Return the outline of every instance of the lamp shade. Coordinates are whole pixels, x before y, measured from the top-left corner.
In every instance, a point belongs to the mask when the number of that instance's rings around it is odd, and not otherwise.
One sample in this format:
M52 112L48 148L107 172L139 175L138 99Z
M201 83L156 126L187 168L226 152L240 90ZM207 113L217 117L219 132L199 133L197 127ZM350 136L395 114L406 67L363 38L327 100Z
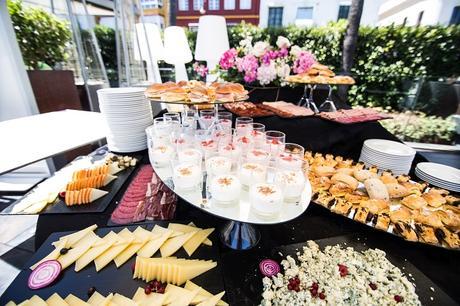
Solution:
M223 53L229 49L229 44L226 21L223 16L206 15L199 18L198 32L197 37L195 53L195 59L198 60L212 62L218 62Z
M151 23L137 23L136 26L137 41L134 42L135 48L134 48L136 60L144 60L148 62L153 61L155 62L164 58L164 49L159 27L155 24ZM152 58L151 60L150 55Z
M164 59L167 63L172 64L186 63L191 62L193 58L188 41L183 28L176 26L170 26L165 29L164 34Z

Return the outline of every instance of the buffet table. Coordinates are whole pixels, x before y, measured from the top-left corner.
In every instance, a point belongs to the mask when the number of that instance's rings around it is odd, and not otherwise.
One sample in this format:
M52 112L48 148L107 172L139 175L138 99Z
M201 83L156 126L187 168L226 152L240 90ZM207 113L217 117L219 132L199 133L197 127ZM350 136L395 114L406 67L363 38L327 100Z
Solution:
M221 254L220 262L223 273L227 296L226 300L232 305L253 305L260 301L260 277L257 273L260 260L264 258L264 251L278 246L343 235L351 234L367 240L369 244L408 260L424 273L460 304L460 295L458 291L458 275L460 275L459 252L405 241L396 237L382 233L332 213L320 206L312 204L304 214L292 221L282 224L257 227L261 232L261 239L256 248L248 251L235 251L219 246ZM275 117L268 117L254 120L266 125L267 129L280 130L287 134L287 141L303 145L306 149L316 152L330 153L358 159L363 141L369 138L378 138L396 140L395 136L386 131L379 123L365 123L346 126L325 121L318 118L296 119L282 119ZM78 230L95 223L101 226L105 226L111 214L129 182L128 181L121 189L107 210L102 214L62 215L41 215L38 220L36 236L36 247L38 248L50 234L57 231ZM200 227L221 227L224 221L199 210L179 199L175 221L193 222ZM149 163L147 155L145 151L142 163ZM416 155L415 163L423 160L422 156Z

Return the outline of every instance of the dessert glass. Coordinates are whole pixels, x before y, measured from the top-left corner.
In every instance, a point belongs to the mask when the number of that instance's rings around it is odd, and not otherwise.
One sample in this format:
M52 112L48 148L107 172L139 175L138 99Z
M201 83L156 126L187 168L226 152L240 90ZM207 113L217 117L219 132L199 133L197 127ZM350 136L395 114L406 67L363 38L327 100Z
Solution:
M222 175L219 175L213 178L211 181L209 190L214 201L219 204L229 205L237 203L239 199L241 190L241 184L238 178L233 175L226 174Z
M249 198L251 207L254 212L260 216L269 218L274 217L279 214L282 208L283 202L283 195L280 187L274 184L264 183L258 183L251 186L249 194Z

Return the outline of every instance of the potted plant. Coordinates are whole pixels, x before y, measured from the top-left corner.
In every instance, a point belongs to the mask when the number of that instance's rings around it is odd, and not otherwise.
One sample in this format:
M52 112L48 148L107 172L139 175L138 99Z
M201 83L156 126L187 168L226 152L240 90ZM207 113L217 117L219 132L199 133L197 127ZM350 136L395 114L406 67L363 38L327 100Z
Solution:
M302 95L303 89L299 87L293 90L284 79L292 73L298 74L306 72L316 61L315 57L309 51L303 50L298 45L292 45L288 39L282 36L278 36L276 46L272 46L268 43L264 41L258 41L253 44L251 37L242 40L237 48L228 49L222 56L216 69L220 79L227 81L244 83L249 92L250 101L256 102L281 100L294 101L299 99Z
M28 69L28 73L39 111L42 113L66 109L82 109L78 93L75 84L73 72L69 70L62 70L62 65L68 58L68 45L71 40L71 33L68 23L41 9L23 6L22 1L8 0L8 9L15 31L16 36L22 55L24 63Z

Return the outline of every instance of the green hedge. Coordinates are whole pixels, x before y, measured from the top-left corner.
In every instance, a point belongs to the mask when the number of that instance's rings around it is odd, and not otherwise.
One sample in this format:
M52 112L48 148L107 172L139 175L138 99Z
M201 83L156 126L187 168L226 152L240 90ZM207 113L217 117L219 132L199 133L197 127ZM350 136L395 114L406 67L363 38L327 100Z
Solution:
M441 26L416 27L388 26L386 27L360 27L356 58L352 73L357 81L357 86L350 87L349 96L350 102L355 105L389 107L397 109L401 102L400 100L413 80L426 75L433 80L439 77L458 77L460 73L460 26L445 27ZM335 72L340 72L342 52L342 45L347 21L340 21L321 27L308 27L302 28L291 26L280 28L262 28L243 23L229 29L230 46L237 46L242 39L251 36L253 41L264 40L274 44L278 35L286 36L293 43L312 51L320 62L331 66ZM194 45L197 33L189 33L190 43Z

